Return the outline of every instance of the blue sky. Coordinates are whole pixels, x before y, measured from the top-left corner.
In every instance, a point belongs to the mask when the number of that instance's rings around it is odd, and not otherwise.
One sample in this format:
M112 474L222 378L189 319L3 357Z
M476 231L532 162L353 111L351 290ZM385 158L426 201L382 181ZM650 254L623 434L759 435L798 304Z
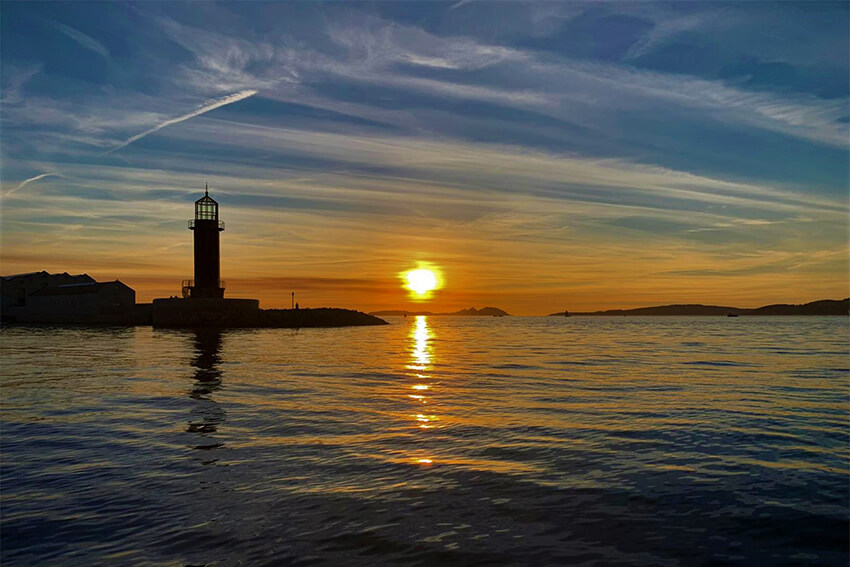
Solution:
M180 279L191 275L191 240L184 223L206 179L232 228L224 233L223 270L231 290L281 304L294 286L312 300L373 308L399 305L397 273L418 261L432 262L446 273L446 289L435 301L448 307L494 303L521 313L681 301L761 303L847 295L849 77L848 3L611 3L462 1L362 3L1 3L2 138L3 273L40 269L82 271L129 282L143 299L175 292Z

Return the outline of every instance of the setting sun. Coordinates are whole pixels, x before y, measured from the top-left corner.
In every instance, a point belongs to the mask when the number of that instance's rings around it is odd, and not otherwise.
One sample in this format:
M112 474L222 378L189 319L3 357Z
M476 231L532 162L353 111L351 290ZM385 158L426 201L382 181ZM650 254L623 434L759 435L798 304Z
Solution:
M411 271L406 274L407 285L408 289L420 294L423 294L436 288L437 284L437 279L434 273L429 270L420 269Z
M441 278L437 270L429 266L427 267L421 265L415 269L410 270L401 274L404 283L404 287L410 291L415 298L422 299L428 297L431 292L441 287Z

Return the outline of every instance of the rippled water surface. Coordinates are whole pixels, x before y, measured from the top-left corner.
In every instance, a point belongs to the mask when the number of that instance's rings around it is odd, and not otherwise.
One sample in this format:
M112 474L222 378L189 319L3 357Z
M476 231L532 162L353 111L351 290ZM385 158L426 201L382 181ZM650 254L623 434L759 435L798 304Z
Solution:
M848 565L849 351L847 318L410 318L393 318L387 327L298 330L171 331L146 328L7 328L2 330L2 447L0 528L2 565L362 565L417 564L607 565L794 564Z

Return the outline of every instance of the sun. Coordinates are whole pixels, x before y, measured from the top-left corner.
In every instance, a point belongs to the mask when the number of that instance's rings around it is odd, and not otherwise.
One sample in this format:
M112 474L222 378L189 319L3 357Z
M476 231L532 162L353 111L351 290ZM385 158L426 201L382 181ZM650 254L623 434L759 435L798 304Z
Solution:
M404 287L409 290L414 298L421 299L429 297L431 292L441 287L441 278L438 270L428 266L420 265L415 269L404 272L401 275L404 282Z
M425 269L418 269L407 272L405 276L407 283L407 288L419 294L423 294L435 289L437 285L437 278L433 271Z

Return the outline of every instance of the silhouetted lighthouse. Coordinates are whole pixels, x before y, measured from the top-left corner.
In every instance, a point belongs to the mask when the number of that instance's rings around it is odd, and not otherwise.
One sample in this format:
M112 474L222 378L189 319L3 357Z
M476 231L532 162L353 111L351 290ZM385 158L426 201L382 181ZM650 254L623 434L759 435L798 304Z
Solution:
M208 195L208 186L205 186L205 196L195 202L195 218L189 221L189 229L194 231L194 280L184 282L184 295L193 298L223 298L225 286L225 282L220 280L220 240L219 233L225 229L225 223L219 219L219 204Z

